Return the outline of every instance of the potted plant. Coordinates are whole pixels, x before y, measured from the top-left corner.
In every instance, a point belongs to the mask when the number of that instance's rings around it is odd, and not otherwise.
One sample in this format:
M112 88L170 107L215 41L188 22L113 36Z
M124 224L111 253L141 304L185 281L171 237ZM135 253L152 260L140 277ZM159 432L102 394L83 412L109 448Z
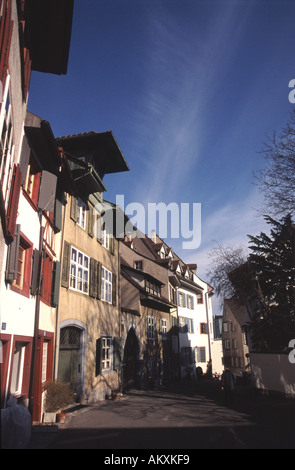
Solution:
M55 423L57 419L58 422L64 422L65 418L64 413L61 413L61 410L74 402L74 394L70 388L70 384L55 381L46 383L45 388L44 414L43 418L43 422Z

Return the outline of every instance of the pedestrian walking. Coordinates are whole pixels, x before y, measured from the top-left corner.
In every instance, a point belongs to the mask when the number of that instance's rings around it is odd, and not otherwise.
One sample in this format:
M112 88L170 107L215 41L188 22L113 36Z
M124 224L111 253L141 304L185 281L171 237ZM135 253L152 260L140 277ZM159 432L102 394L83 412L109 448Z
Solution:
M221 387L224 392L225 402L226 406L232 407L234 403L234 399L233 394L235 387L235 382L236 382L234 374L231 372L229 368L225 368L221 378Z

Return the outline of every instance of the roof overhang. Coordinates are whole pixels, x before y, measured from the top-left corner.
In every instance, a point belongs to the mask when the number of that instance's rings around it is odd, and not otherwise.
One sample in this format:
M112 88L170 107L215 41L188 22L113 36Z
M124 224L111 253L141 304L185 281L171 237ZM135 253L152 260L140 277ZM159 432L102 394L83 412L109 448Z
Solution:
M26 31L25 29L26 45L30 51L30 56L32 63L32 70L60 75L68 73L67 72L72 26L74 0L26 0L25 5Z
M99 133L95 132L90 132L62 137L57 138L56 140L59 146L62 146L65 151L77 158L87 155L92 155L92 163L98 170L101 177L102 177L106 174L128 171L130 170L113 134L111 131L107 131Z
M25 133L35 158L42 168L49 171L54 174L58 173L61 162L61 158L50 126L47 121L41 121L40 127L35 127L25 126Z

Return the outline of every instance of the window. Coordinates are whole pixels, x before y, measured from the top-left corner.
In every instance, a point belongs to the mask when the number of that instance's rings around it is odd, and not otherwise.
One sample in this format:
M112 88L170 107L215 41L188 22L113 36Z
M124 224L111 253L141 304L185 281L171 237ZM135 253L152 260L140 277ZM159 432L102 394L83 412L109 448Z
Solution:
M178 305L181 307L185 307L186 305L185 298L185 294L183 292L179 292L178 295Z
M224 342L224 348L226 349L230 349L230 340L229 339L225 339Z
M147 330L146 328L147 339L152 340L154 340L156 336L156 319L152 316L147 316Z
M42 363L42 383L46 382L47 378L47 366L48 348L48 342L46 341L44 341L43 346Z
M145 288L148 293L158 296L159 298L161 294L161 289L159 285L156 284L147 280L145 280Z
M167 330L167 319L161 318L160 323L160 332L162 336L162 338L166 338Z
M169 286L169 298L170 302L174 303L172 304L177 304L176 289L174 288L170 285Z
M225 322L223 324L223 330L224 332L228 332L228 324L229 323Z
M70 288L87 294L89 285L89 257L85 255L81 252L73 247L71 249L70 274Z
M197 362L206 362L206 348L204 347L198 347L196 348L197 358Z
M143 269L143 265L142 261L135 261L134 264L135 269L137 270L141 270Z
M76 220L78 225L85 230L86 228L86 221L87 209L87 205L79 198L78 197L77 204L77 216Z
M112 362L111 360L112 344L111 337L102 337L102 371L106 371L111 369Z
M106 269L107 268L102 267L101 276L101 299L109 303L112 303L112 273Z
M193 296L189 295L187 295L187 306L188 308L193 310L194 308L194 300Z
M12 285L12 290L28 297L29 297L30 293L31 276L32 254L33 250L32 246L29 241L22 236L20 236L19 243L15 248L17 255L17 264L16 273L13 280Z
M185 333L194 333L194 326L193 319L185 317L179 317L179 320L180 332Z
M208 332L207 323L200 323L200 333L203 334L207 334Z
M237 349L237 342L235 338L233 338L232 341L232 347L233 349Z
M232 321L231 322L231 331L234 332L236 331L235 323Z
M24 190L26 194L36 206L37 205L39 192L40 180L41 172L31 154L30 158L29 165L28 165L26 178L24 186Z
M199 294L197 294L197 304L203 304L203 294L201 293Z
M108 232L108 229L104 228L102 232L102 245L107 249L109 249L110 243L110 236Z
M24 361L25 345L22 343L16 343L15 345L13 361L11 381L10 388L11 393L16 395L21 394L22 381L23 375L23 365Z

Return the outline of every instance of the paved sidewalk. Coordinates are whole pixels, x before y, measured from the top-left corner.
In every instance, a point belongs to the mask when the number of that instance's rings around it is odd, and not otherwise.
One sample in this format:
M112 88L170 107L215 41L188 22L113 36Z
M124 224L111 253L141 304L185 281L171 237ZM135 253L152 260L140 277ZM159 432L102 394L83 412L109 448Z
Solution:
M30 449L138 449L240 449L286 449L295 448L295 415L294 400L257 395L249 389L243 388L236 389L234 408L227 408L224 404L224 398L219 386L216 382L203 381L186 387L180 385L148 391L140 390L132 390L117 401L105 401L93 406L83 407L69 414L66 423L48 432L35 430L32 434Z

